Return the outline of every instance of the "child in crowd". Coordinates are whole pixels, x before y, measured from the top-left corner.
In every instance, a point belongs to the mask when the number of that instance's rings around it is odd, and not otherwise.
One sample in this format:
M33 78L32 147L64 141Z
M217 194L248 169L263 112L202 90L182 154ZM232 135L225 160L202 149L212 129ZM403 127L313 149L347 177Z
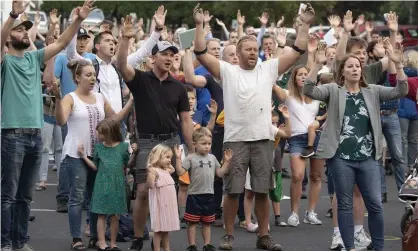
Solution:
M172 149L163 144L159 144L152 149L147 162L147 170L148 174L147 179L147 184L149 188L149 204L151 220L151 228L154 232L152 243L153 250L158 251L163 250L168 251L170 250L169 237L169 232L180 230L180 225L177 208L177 198L176 194L175 183L171 175L175 170L171 163L173 155Z
M228 167L233 155L232 151L228 149L224 151L223 165L221 166L214 155L210 154L212 142L212 132L207 128L203 127L195 130L192 136L196 153L188 155L182 162L182 149L177 145L175 151L177 160L176 163L176 171L179 176L183 175L188 171L190 175L190 184L188 190L188 194L184 218L188 223L188 232L187 230L189 244L188 251L197 251L196 240L196 231L198 223L202 222L202 233L204 241L203 251L212 251L217 250L210 243L211 230L210 226L215 220L215 212L212 206L213 202L214 187L213 186L215 175L222 178L228 171Z
M186 206L187 195L188 185L190 184L190 180L188 172L186 172L181 176L179 178L179 185L178 198L179 214L180 218L181 228L187 228L187 223L184 219L184 214ZM190 115L194 124L194 130L201 128L203 123L203 113L197 110L196 109L196 90L190 85L186 85L186 88L188 96L190 109ZM212 99L209 107L208 105L208 109L211 114L210 119L206 127L211 131L213 131L215 124L217 112L217 103ZM185 145L184 139L180 130L179 132L182 146L181 144L180 148L185 149L184 145Z
M311 123L308 127L308 147L301 155L302 158L309 158L309 157L314 155L315 154L314 147L314 143L316 136L316 131L322 128L324 124L327 117L327 110L325 101L320 103L319 111L314 122ZM321 85L326 84L330 84L328 83L334 82L333 74L331 73L326 73L328 72L318 75L319 82Z
M286 121L286 125L283 129L278 127L279 116L276 111L272 110L272 129L274 133L275 139L274 146L274 150L278 145L281 138L289 138L291 134L289 120L288 121L289 115L286 106L282 105L278 107L280 111L283 115ZM251 175L248 168L246 177L245 188L245 195L244 206L246 219L247 229L248 232L257 232L258 228L258 224L251 223L251 216L254 198L254 194L251 190ZM276 187L272 192L271 190L270 196L272 203L273 210L275 217L275 226L286 226L286 223L280 221L280 201L282 196L281 192L282 190L282 186L281 182L277 182L278 180L281 181L281 177L279 175L279 179L275 179L279 171L273 169ZM280 191L280 194L277 196L271 196L271 193L276 191ZM272 198L273 197L279 197L277 198Z
M97 244L100 250L112 250L116 251L121 250L116 246L116 241L119 225L119 220L118 215L126 213L127 209L124 171L123 168L127 165L130 158L128 150L129 144L124 142L120 129L120 124L111 119L104 119L98 125L96 129L97 137L103 143L95 145L93 159L88 158L82 145L78 146L78 151L88 166L97 172L91 203L91 211L99 215L97 223L98 240ZM110 227L111 237L109 249L105 239L106 225L106 217L110 214L111 223Z

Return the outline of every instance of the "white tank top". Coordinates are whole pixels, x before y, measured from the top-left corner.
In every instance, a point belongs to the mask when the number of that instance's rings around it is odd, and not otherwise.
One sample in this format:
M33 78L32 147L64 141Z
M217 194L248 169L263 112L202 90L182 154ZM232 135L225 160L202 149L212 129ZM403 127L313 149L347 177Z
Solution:
M312 100L310 104L304 102L300 102L292 96L289 96L289 92L287 90L287 96L285 104L288 108L291 125L291 136L294 136L308 133L308 126L313 122L314 122L319 110L320 101Z
M79 145L83 144L85 151L88 156L92 156L95 144L98 143L96 132L96 128L99 122L105 118L104 103L104 99L102 93L94 93L96 100L96 104L86 104L73 92L69 93L73 99L74 105L67 121L68 131L63 147L62 154L62 159L64 159L67 155L74 158L80 158L77 149Z

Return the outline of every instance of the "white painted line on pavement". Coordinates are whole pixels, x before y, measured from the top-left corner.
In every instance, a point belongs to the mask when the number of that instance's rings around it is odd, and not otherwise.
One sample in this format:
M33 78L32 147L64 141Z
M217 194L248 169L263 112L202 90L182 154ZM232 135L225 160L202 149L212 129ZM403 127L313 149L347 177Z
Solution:
M54 210L50 209L31 209L31 211L42 212L56 212L55 208Z
M47 186L56 186L59 184L55 183L46 183ZM39 185L39 183L35 184L38 185Z

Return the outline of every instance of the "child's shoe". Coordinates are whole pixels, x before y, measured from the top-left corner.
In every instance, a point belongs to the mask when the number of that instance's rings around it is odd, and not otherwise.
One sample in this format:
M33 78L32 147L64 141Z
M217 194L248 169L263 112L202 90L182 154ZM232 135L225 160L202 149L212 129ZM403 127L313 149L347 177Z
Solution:
M314 155L315 153L314 149L312 147L308 147L308 148L304 150L301 154L301 157L304 158L308 158Z
M213 245L209 244L208 244L203 247L203 251L216 251L216 249Z
M195 245L190 245L187 249L187 251L198 251L197 246Z

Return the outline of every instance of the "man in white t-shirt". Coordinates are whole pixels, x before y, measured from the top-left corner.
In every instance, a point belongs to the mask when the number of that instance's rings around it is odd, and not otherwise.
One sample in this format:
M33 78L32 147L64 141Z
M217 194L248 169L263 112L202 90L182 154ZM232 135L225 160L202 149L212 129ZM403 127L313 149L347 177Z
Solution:
M234 238L233 234L234 222L238 206L239 194L243 193L247 169L250 167L252 189L256 194L255 210L259 225L259 234L256 245L258 249L273 250L282 250L282 246L276 243L268 234L269 212L269 205L268 192L274 185L272 177L273 155L273 131L271 127L271 105L272 89L279 75L283 73L295 63L307 46L309 25L314 20L314 12L310 4L300 16L301 20L298 36L292 50L281 55L279 59L272 59L257 65L259 51L256 39L250 36L245 36L237 42L237 55L239 59L239 65L234 65L221 61L207 53L203 25L203 10L196 6L193 14L196 25L195 46L195 54L200 63L216 78L221 80L223 87L225 122L224 148L230 148L234 153L229 172L224 178L224 187L227 194L224 199L224 221L226 234L221 238L220 250L231 250Z

